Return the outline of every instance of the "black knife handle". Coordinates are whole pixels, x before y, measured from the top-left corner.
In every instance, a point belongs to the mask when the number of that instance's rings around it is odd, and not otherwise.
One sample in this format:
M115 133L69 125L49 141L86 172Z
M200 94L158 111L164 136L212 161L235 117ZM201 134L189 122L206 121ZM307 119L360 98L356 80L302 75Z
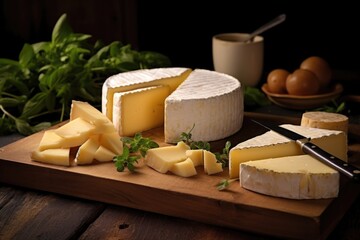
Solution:
M302 148L303 152L308 154L319 160L330 167L337 170L342 173L356 181L360 181L360 169L336 157L332 155L315 145L310 142L307 142L302 144Z

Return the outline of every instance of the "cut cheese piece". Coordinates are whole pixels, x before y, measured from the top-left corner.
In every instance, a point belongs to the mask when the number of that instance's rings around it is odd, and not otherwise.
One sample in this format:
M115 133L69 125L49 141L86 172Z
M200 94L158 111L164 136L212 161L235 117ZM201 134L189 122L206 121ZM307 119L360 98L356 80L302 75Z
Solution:
M112 152L119 155L122 154L123 150L123 145L121 140L120 137L117 132L112 132L114 133L105 133L101 135L100 136L100 145L108 149Z
M161 173L165 173L171 169L174 164L183 161L187 159L186 152L186 150L188 150L191 148L182 141L179 141L176 146L169 146L158 148L149 149L145 157L145 161L146 165L152 168Z
M319 161L308 155L299 155L297 156L292 156L254 161L245 162L240 164L240 184L242 187L252 191L273 196L294 199L310 199L333 198L338 196L339 188L339 173L331 168L325 165Z
M100 146L95 153L94 157L97 161L102 162L107 162L112 161L116 154L106 148L102 146Z
M290 156L303 154L303 153L299 146L294 142L272 131L268 131L262 135L255 137L244 142L240 143L230 150L229 159L229 172L230 178L235 178L239 177L239 164L247 161ZM293 131L306 137L311 138L311 142L317 145L331 154L347 162L347 138L345 133L341 131L319 129L287 124L282 125L282 127Z
M195 167L202 165L204 165L203 152L203 150L201 149L193 149L191 150L187 150L186 152L186 156L191 159Z
M231 76L213 71L196 69L188 77L166 100L165 105L165 121L164 128L165 142L172 143L178 142L182 132L189 132L193 127L192 134L193 141L210 141L222 139L231 135L240 130L243 120L243 95L240 82Z
M204 171L209 175L215 174L223 171L222 164L217 162L217 160L215 154L209 151L205 150L203 150L204 158Z
M184 161L176 163L171 167L170 172L174 173L176 175L183 177L190 177L198 174L197 173L193 161L189 158L188 158Z
M348 117L344 115L336 113L322 112L314 111L316 112L307 112L303 113L301 121L301 126L325 129L335 130L347 132L348 130Z
M95 154L99 147L99 136L97 135L93 135L83 144L80 146L77 152L75 160L78 165L90 164L93 162L95 155Z
M77 118L72 121L71 121L60 127L54 131L57 135L61 136L67 144L68 146L73 147L82 145L93 133L96 129L96 127L81 118Z
M121 73L110 77L104 82L102 90L102 111L109 119L113 120L113 112L112 112L114 103L113 100L114 94L118 92L124 92L147 87L161 85L166 85L170 87L170 91L174 91L185 79L191 71L191 69L185 68L156 68L152 69L145 69Z
M67 142L63 140L65 139L61 137L52 130L49 130L45 131L39 145L38 149L41 151L48 149L61 148L68 148L71 146L64 146L66 143Z
M120 136L132 136L138 133L164 125L164 105L165 99L170 93L170 86L154 86L152 87L142 88L125 92L114 93L113 102L113 116L112 121Z
M115 130L114 126L110 120L103 114L97 109L88 103L87 102L77 101L73 100L72 102L70 116L70 121L72 121L77 118L81 118L91 124L95 125L99 132L104 132L102 133L110 132L114 132Z
M47 149L43 151L36 150L31 153L31 159L39 162L57 165L68 166L70 166L70 150L69 148L67 149Z

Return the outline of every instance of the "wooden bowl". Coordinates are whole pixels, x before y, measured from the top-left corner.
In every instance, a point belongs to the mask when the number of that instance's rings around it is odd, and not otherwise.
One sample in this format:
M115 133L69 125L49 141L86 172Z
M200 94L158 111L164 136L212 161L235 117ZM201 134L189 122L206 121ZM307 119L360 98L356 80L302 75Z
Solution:
M267 96L270 101L279 106L284 108L302 110L315 108L320 107L330 102L340 96L343 91L343 86L340 84L336 84L330 88L330 91L315 95L301 96L285 94L278 94L269 92L268 87L266 82L261 88L262 90Z

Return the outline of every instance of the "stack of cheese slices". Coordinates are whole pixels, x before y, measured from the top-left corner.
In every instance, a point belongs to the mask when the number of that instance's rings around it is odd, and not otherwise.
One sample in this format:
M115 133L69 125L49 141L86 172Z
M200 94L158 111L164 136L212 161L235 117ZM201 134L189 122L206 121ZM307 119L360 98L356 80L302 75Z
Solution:
M146 69L122 73L109 77L103 85L102 98L102 111L114 124L120 136L131 136L138 132L141 132L164 125L165 142L172 143L177 143L182 132L189 132L193 127L192 136L193 141L211 141L225 138L239 131L242 126L244 108L243 103L243 96L241 85L238 80L228 75L212 71L199 69L193 70L186 68L160 68L156 69Z

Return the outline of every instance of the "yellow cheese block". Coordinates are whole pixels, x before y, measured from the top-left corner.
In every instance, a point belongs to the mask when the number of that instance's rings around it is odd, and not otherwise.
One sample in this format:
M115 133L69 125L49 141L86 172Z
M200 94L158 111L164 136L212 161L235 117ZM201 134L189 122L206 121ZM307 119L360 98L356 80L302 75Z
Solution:
M120 137L117 132L112 132L114 133L105 133L100 135L100 145L106 148L112 152L119 155L122 154L123 150L123 145L121 140Z
M70 147L73 147L82 145L96 130L96 129L95 125L93 125L86 121L81 118L77 118L72 121L71 121L55 130L55 133L63 138Z
M43 136L39 144L39 145L38 149L41 151L48 149L61 148L68 148L71 146L66 146L66 141L63 140L65 139L61 137L52 130L48 130L46 131L45 131Z
M203 152L203 150L201 149L194 149L192 150L187 150L186 152L186 156L191 159L195 167L202 165L204 165Z
M171 169L175 163L177 163L183 161L187 159L186 152L186 150L188 150L191 148L182 141L179 141L176 146L169 146L158 148L149 149L145 157L145 161L146 165L152 168L161 173L165 173Z
M114 93L113 102L113 116L112 121L120 136L132 136L138 133L164 125L164 105L166 97L169 95L171 90L169 86L160 85L160 86L147 87L125 92Z
M36 150L31 153L31 159L40 162L52 164L56 165L69 166L70 166L70 149L47 149L43 151Z
M109 132L114 132L115 128L111 121L100 111L88 103L86 102L79 101L73 100L72 102L70 116L70 121L72 121L76 119L77 118L81 118L91 124L95 125L98 132L106 133Z
M307 112L303 113L301 121L301 126L325 129L335 130L347 132L348 130L348 117L342 114L325 112L313 111L315 112Z
M95 154L99 147L99 136L97 135L93 135L83 144L79 147L75 160L78 165L90 164L93 162L95 155Z
M205 150L203 150L204 158L204 171L209 175L215 174L223 171L222 164L217 162L216 156L212 152Z
M244 188L256 192L277 197L296 199L310 199L333 198L338 196L339 188L339 173L335 170L325 165L319 161L308 155L300 155L296 156L291 156L244 162L240 164L240 185Z
M170 168L170 172L174 173L176 175L183 177L190 177L198 174L197 173L193 161L189 158L188 158L184 161L176 163Z
M190 73L192 69L182 68L170 68L166 70L160 68L158 69L145 69L128 72L112 76L107 79L103 86L102 91L103 98L102 105L102 111L109 119L113 119L113 109L114 101L113 103L114 94L120 92L125 92L148 87L161 85L165 85L169 86L171 92L175 90L187 77Z
M298 155L302 155L303 153L300 147L294 142L272 131L269 131L264 134L253 138L241 143L240 143L230 150L229 159L229 172L230 178L235 178L239 177L239 164L247 161L281 157ZM347 162L347 137L345 133L341 131L319 129L311 128L288 124L281 125L281 126L311 139L311 142L333 155Z
M96 151L94 157L97 161L102 162L107 162L112 161L116 154L103 146L100 146Z

